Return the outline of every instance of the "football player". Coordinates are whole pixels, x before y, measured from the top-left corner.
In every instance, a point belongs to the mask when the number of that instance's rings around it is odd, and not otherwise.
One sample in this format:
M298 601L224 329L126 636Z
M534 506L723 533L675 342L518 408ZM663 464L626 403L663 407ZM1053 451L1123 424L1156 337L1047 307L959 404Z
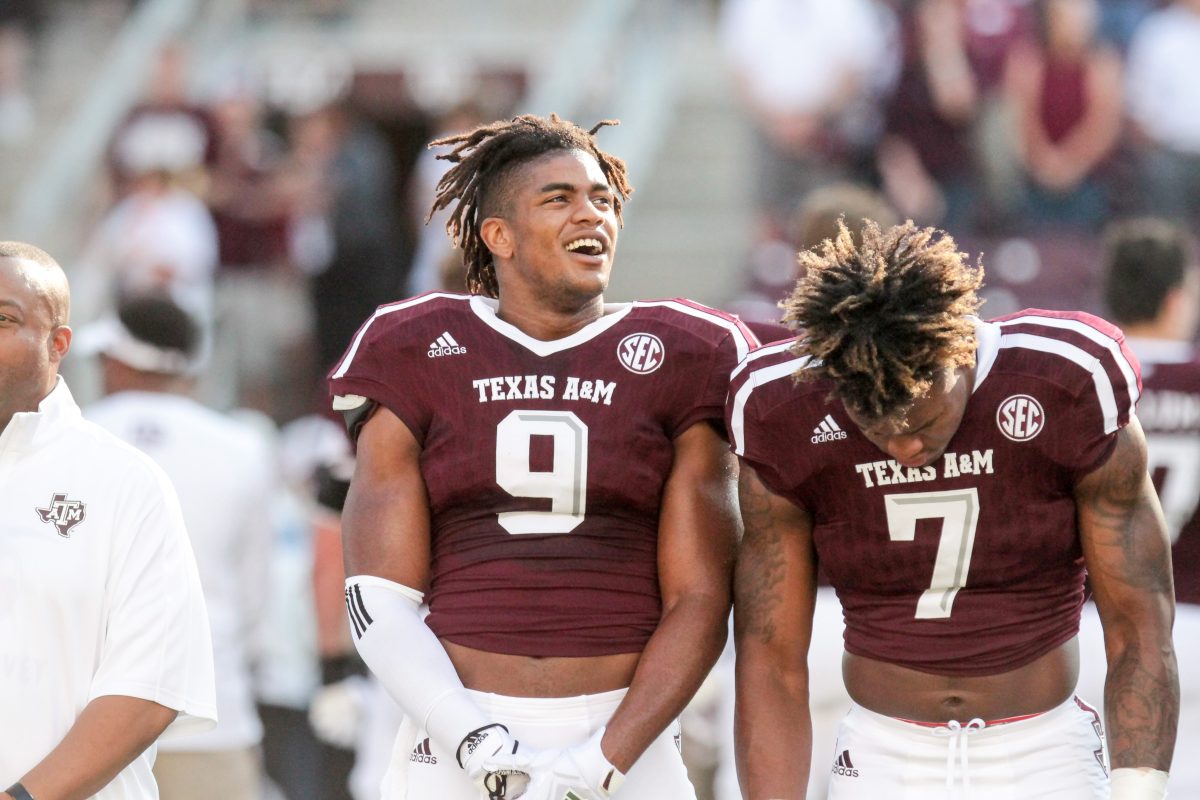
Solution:
M684 300L606 304L603 296L612 269L623 204L631 192L623 162L598 148L594 133L564 120L527 115L433 142L451 149L433 209L450 208L448 231L463 249L469 294L433 293L382 307L364 324L331 374L331 389L357 443L357 462L343 516L349 614L361 655L407 714L385 783L384 798L476 800L481 788L494 797L593 798L693 798L672 725L723 648L737 520L733 462L724 443L722 416L730 371L755 341L735 318Z
M1179 690L1171 636L1173 598L1167 535L1146 466L1146 442L1133 410L1140 388L1137 367L1118 328L1087 314L1030 310L986 322L976 317L982 275L943 231L906 224L883 230L869 223L857 245L843 225L836 240L800 255L805 273L788 302L784 320L803 332L797 340L759 349L739 365L730 387L728 423L735 451L741 456L740 501L745 526L735 579L739 774L748 798L803 798L810 753L806 663L818 560L840 597L846 621L842 675L854 704L842 723L830 771L830 797L1108 798L1110 788L1099 716L1074 694L1078 670L1077 634L1086 565L1108 642L1107 722L1112 798L1163 798L1175 737Z
M1158 491L1171 540L1176 603L1174 637L1180 669L1180 713L1176 752L1194 752L1200 741L1200 633L1200 516L1196 515L1200 492L1200 358L1193 343L1200 311L1200 271L1192 239L1177 225L1161 219L1145 218L1114 223L1104 238L1104 298L1111 317L1126 332L1128 346L1141 363L1144 388L1137 415L1146 433L1149 469ZM1081 625L1081 662L1080 693L1088 691L1099 700L1105 676L1104 636L1094 604L1086 604ZM1174 760L1168 786L1172 797L1200 797L1200 761L1182 756Z

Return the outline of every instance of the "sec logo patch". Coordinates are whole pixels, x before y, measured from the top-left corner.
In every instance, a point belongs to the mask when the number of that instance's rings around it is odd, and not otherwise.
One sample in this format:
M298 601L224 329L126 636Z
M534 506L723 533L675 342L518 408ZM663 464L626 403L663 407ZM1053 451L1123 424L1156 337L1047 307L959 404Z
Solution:
M1036 437L1045 426L1044 410L1036 399L1028 395L1021 394L1008 397L1000 405L997 411L997 424L1002 434L1010 440L1019 442L1028 441Z
M624 337L619 344L617 352L620 361L625 368L636 374L648 374L653 372L661 366L665 357L665 349L661 340L657 336L647 333L635 333Z

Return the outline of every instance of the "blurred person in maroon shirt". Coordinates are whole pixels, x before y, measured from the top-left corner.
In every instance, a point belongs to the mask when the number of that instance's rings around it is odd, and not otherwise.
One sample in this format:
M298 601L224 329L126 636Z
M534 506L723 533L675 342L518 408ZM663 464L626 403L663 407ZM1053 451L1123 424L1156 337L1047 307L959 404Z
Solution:
M1025 225L1071 226L1095 231L1108 215L1107 181L1102 168L1117 146L1122 127L1122 63L1115 49L1098 38L1099 7L1096 0L1037 0L1034 6L1037 16L1036 37L1024 41L1011 51L1006 65L1005 90L1017 128L1017 155L1024 170L1026 185L1022 214Z

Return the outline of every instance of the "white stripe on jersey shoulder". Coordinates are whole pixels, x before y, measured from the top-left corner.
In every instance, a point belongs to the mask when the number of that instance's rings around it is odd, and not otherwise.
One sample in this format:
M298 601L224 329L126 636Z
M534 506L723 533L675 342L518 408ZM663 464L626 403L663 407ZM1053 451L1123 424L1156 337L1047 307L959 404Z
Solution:
M1055 354L1066 358L1091 374L1104 419L1104 432L1108 434L1117 430L1119 412L1114 389L1106 371L1094 356L1081 348L1058 339L1024 333L1007 333L1002 336L1001 347L1011 347L1029 349Z
M783 352L791 348L795 343L795 337L783 341L760 347L751 351L748 355L739 362L731 374L731 380L736 377L745 369L755 361L763 357Z
M977 317L970 316L975 325L976 341L976 362L974 386L972 392L978 389L989 373L999 353L1000 346L1001 332L999 325L983 321Z
M606 315L570 335L561 339L549 341L541 341L529 336L518 328L500 319L496 314L497 302L493 299L476 295L470 298L470 307L480 320L501 335L524 347L540 357L544 357L567 350L591 340L615 325L633 310L633 304L606 304Z
M731 331L736 350L736 355L739 361L751 350L751 342L745 335L743 328L737 323L713 309L688 303L684 303L677 300L656 300L654 301L637 301L632 304L636 307L667 307L697 318L703 319Z
M367 331L378 318L392 313L423 304L432 300L443 298L461 300L467 300L468 296L442 292L433 292L413 298L382 306L376 309L373 315L360 329L354 339L348 351L332 376L334 379L343 377L348 370Z
M1112 356L1126 383L1131 408L1135 405L1139 397L1138 384L1135 370L1126 357L1118 341L1083 321L1028 314L998 323L1002 328L1020 324L1035 324L1067 330L1080 334L1092 341L1105 347Z
M730 431L735 454L740 456L745 454L745 426L744 419L746 406L751 394L755 388L779 379L791 376L805 365L810 360L806 357L798 357L776 364L752 370L735 395L731 412Z

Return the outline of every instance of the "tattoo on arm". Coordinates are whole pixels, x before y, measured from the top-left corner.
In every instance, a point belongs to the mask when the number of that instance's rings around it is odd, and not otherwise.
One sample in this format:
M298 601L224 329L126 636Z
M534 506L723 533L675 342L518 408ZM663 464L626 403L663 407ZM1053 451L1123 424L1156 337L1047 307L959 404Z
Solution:
M1146 669L1135 649L1131 647L1110 667L1105 686L1106 717L1110 722L1108 740L1110 763L1116 766L1150 766L1168 771L1174 746L1179 702L1177 672L1174 659L1167 659L1168 668L1165 674Z
M748 470L744 470L739 489L739 502L743 519L744 531L739 547L735 578L735 629L738 634L756 637L768 643L775 633L772 613L783 599L780 587L785 575L785 564L781 545L785 531L774 513L771 494L756 478L746 476Z
M1113 553L1122 567L1121 580L1136 588L1157 592L1172 592L1171 571L1162 569L1162 552L1166 540L1146 534L1158 524L1153 489L1147 473L1144 451L1128 440L1134 435L1126 428L1119 433L1120 439L1111 459L1095 477L1098 481L1084 499L1097 546Z
M1174 748L1179 699L1177 667L1171 639L1173 591L1169 544L1159 506L1146 469L1145 441L1135 419L1119 433L1116 448L1107 462L1080 483L1077 494L1080 523L1095 597L1104 625L1109 661L1104 693L1110 761L1114 767L1149 767L1168 770Z

